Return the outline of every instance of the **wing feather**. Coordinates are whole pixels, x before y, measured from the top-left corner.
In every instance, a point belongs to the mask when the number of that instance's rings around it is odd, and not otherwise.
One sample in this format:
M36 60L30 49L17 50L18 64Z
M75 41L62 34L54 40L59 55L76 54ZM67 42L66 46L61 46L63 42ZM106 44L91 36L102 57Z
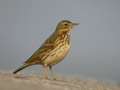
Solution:
M54 34L50 36L43 44L30 58L25 62L23 63L35 64L40 63L42 61L42 57L46 55L46 53L49 53L53 48L54 50L55 44L55 42L57 38L54 36L57 36L53 33Z

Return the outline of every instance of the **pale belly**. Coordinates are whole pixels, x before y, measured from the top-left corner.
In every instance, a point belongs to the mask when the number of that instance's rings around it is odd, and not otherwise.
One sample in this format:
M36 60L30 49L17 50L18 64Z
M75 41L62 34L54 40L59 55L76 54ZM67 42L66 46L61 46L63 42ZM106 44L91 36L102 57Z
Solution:
M48 56L49 57L45 59L42 63L43 65L46 64L48 65L46 66L52 66L60 62L61 61L62 61L69 51L70 47L70 45L66 44L67 45L60 47L62 48L56 48L48 54L51 54Z

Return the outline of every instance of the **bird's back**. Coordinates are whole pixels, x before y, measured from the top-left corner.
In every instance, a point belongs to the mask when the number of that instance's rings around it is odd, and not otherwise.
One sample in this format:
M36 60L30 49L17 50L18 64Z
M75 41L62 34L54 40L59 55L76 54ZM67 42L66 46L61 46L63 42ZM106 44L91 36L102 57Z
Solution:
M48 65L53 65L64 58L69 50L70 46L70 36L68 34L64 34L61 36L59 36L55 33L53 33L43 44L29 59L24 63L29 63L30 65L37 64L43 64L43 66L46 62Z

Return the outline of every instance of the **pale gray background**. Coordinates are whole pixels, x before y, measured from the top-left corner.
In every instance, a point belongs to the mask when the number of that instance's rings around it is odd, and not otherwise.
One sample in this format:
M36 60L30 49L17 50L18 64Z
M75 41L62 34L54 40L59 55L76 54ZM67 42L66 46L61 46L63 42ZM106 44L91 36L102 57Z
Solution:
M69 20L75 23L79 23L79 26L73 27L71 34L71 42L72 44L71 49L67 57L60 63L53 68L54 72L55 73L71 75L84 76L96 78L101 79L114 80L120 82L120 0L0 0L0 70L14 70L21 66L23 62L27 60L40 46L54 31L58 22L65 19ZM43 72L43 66L34 66L24 69L27 70L39 72Z

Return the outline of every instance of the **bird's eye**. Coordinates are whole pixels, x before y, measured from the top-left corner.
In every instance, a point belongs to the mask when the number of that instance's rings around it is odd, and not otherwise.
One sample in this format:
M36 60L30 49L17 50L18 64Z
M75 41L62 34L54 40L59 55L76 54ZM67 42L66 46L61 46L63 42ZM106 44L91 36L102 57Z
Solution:
M63 24L66 26L68 26L68 24Z

